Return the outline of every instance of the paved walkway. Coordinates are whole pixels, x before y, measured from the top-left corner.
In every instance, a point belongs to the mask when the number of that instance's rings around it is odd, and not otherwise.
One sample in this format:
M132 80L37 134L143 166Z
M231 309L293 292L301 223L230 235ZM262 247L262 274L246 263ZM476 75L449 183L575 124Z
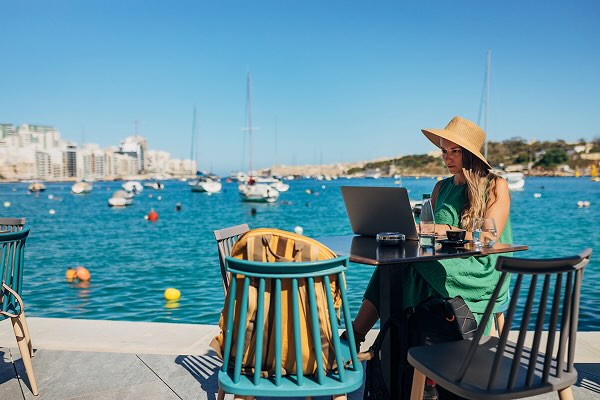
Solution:
M33 364L40 394L37 398L31 394L9 320L0 322L0 400L38 399L65 400L144 399L152 400L187 399L216 399L217 387L216 373L221 363L208 348L208 344L219 328L215 326L201 325L36 318L28 318L33 344L36 351ZM600 399L600 332L582 332L578 337L576 360L580 378L574 390L576 399ZM350 400L362 400L361 390L349 395ZM547 394L534 399L557 399L556 394ZM375 338L373 332L366 340L371 341Z

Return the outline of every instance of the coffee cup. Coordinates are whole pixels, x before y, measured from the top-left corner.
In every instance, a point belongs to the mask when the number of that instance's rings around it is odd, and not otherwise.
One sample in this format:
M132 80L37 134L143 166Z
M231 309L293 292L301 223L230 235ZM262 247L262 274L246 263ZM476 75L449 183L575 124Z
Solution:
M448 240L455 241L459 241L464 240L466 235L466 231L464 230L450 230L446 232Z

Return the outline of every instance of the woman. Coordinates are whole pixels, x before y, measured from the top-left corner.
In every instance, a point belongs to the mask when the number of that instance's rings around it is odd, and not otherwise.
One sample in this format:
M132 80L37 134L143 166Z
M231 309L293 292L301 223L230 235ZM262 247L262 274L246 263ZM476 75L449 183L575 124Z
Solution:
M441 149L443 160L449 171L453 176L437 183L432 192L432 203L434 210L437 235L445 235L447 230L462 229L467 230L466 239L472 239L472 226L474 218L494 218L500 243L512 243L512 235L509 216L510 208L510 198L507 182L490 171L491 167L480 151L485 141L485 134L479 125L458 116L451 120L444 129L423 129L422 131L428 139ZM483 257L472 257L415 263L394 272L403 274L402 302L401 309L415 306L421 301L431 296L438 296L449 298L461 295L479 322L500 275L495 269L496 255L490 255ZM363 301L353 325L357 341L364 342L364 337L379 318L379 271L375 269L364 296ZM507 300L509 283L507 279L496 304L502 304Z

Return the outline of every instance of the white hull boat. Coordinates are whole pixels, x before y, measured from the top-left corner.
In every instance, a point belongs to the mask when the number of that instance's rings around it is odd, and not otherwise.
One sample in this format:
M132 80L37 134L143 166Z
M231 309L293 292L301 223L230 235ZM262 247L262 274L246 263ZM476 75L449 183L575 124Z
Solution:
M259 202L272 203L278 200L279 195L279 191L271 186L267 184L261 183L255 183L253 184L243 184L239 185L239 192L241 197L243 201L250 202Z
M71 186L71 192L74 194L85 194L89 193L93 190L93 186L91 183L82 181L81 182L77 182Z
M192 192L196 192L217 193L222 190L222 183L216 180L208 178L204 178L193 181L189 183Z
M525 177L523 173L519 172L506 172L498 174L507 181L509 190L514 191L520 191L524 190L525 182Z
M140 182L136 181L128 181L124 183L123 182L122 187L125 191L135 193L135 194L139 193L143 191L143 186Z
M133 195L129 192L122 190L117 190L113 195L108 201L108 205L111 207L122 207L131 205L133 202Z
M164 188L164 184L158 181L153 181L151 182L144 182L143 187L150 189L159 190L165 189Z

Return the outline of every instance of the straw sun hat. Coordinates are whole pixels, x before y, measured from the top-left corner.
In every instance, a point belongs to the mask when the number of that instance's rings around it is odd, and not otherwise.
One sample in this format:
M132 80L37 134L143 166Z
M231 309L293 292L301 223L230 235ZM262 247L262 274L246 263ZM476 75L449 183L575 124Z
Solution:
M455 143L470 152L484 162L490 168L492 168L481 152L483 146L486 138L485 132L475 123L459 116L455 116L444 129L422 129L423 134L433 143L440 148L440 139L443 138Z

